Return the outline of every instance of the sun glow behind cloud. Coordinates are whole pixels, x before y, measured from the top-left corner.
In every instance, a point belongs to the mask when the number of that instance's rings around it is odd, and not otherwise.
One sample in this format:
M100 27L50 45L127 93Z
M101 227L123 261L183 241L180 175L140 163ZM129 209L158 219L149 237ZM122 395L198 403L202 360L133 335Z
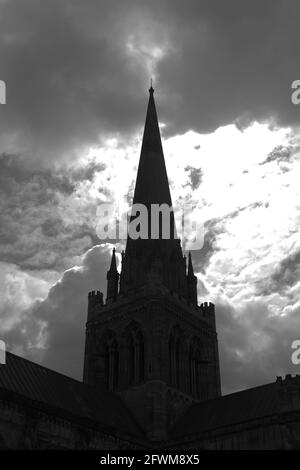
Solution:
M203 135L192 132L170 138L163 142L174 206L181 201L193 201L198 208L201 222L205 223L212 219L220 219L225 227L224 231L217 237L224 252L240 260L241 264L247 265L253 256L260 259L262 264L274 263L275 258L280 259L282 249L287 250L295 246L296 235L293 231L297 223L297 206L295 194L299 194L295 170L283 172L279 162L275 161L267 164L262 164L273 149L280 146L287 146L291 138L290 129L282 129L272 130L266 125L255 123L242 131L233 125L220 128L212 134ZM100 188L109 188L109 194L106 201L122 204L128 195L132 197L140 149L141 134L139 134L126 146L116 140L108 142L106 148L90 149L90 156L106 166L105 170L97 175L89 189L91 195L99 194ZM197 188L191 187L187 168L201 172L201 182ZM295 160L284 164L291 169L298 168L299 163ZM274 247L270 256L269 250L270 246ZM219 253L215 254L219 264Z
M295 213L287 210L287 208L297 210L295 195L299 193L295 171L282 171L280 163L276 161L263 165L268 155L276 147L288 145L291 138L290 129L271 130L265 125L255 123L242 131L232 125L220 128L211 134L198 134L192 131L164 140L163 145L174 206L180 200L193 200L201 211L203 223L212 218L228 218L228 227L231 227L232 236L228 241L223 240L229 250L246 240L251 249L250 237L255 245L255 230L259 229L267 236L295 226ZM138 133L127 145L117 139L107 141L105 147L90 149L88 157L105 166L105 170L98 173L89 187L89 197L99 197L99 193L107 191L109 196L103 196L103 200L120 202L133 193L139 155L142 134ZM187 168L201 171L201 184L196 188L191 188ZM298 168L298 160L285 163L285 167ZM231 219L231 215L237 211L236 217ZM245 224L246 219L251 220L251 224ZM233 233L238 233L236 238Z
M167 30L164 31L155 21L150 18L147 19L146 24L144 19L140 17L140 13L137 13L130 18L127 18L124 29L125 47L127 55L131 58L133 67L140 66L144 73L145 80L150 84L150 79L151 77L156 84L159 78L158 69L159 63L172 51L173 47Z

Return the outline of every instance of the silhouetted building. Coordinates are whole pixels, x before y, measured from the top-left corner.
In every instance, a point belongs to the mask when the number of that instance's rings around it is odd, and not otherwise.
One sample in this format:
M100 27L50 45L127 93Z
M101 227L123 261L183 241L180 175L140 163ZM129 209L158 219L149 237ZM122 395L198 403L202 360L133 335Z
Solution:
M198 307L197 296L197 279L193 271L191 255L188 260L188 271L179 240L174 236L174 214L170 211L170 239L162 239L162 222L157 227L157 239L151 238L151 229L155 224L151 211L151 204L172 206L152 87L151 87L140 159L134 195L133 204L143 204L148 213L147 239L128 237L125 251L122 255L122 266L120 276L120 286L114 250L110 269L107 274L107 302L103 304L100 293L90 292L89 297L84 376L84 382L97 387L105 387L119 394L144 429L149 439L161 441L167 438L167 430L183 409L196 401L211 399L220 396L220 377L214 305L205 303Z
M300 377L277 378L277 382L221 397L218 349L214 304L207 302L198 305L197 282L190 253L187 262L175 233L174 213L170 212L170 238L163 238L161 218L156 230L156 238L150 237L154 222L151 208L153 204L172 206L152 87L151 87L133 203L145 206L148 210L148 239L127 239L126 250L122 254L121 273L117 269L116 255L113 249L110 268L107 274L107 294L105 303L101 291L91 291L88 296L88 311L83 383L74 380L11 354L7 354L7 364L0 367L0 445L11 448L67 448L132 449L141 448L198 449L299 448L300 436Z

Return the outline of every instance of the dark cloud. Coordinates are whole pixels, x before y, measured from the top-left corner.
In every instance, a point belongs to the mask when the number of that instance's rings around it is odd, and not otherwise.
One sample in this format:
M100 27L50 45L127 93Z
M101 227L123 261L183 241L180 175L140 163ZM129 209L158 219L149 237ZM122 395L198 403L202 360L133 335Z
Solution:
M299 75L298 61L300 45L297 40L300 11L299 3L294 0L288 3L278 0L261 2L257 0L246 2L231 0L225 2L205 0L200 2L168 2L171 14L168 23L171 27L174 50L159 66L160 82L165 94L168 94L172 101L172 113L177 119L170 119L172 132L181 129L193 129L212 130L222 124L236 122L243 126L253 120L263 120L271 118L280 125L299 125L299 108L291 103L291 84Z
M195 168L190 166L186 166L188 167L185 167L185 171L189 173L188 175L191 182L187 183L191 186L192 190L194 190L198 189L201 183L203 177L203 173L201 169L202 168Z
M0 192L15 192L15 187L19 184L21 185L30 181L34 186L40 190L40 198L43 192L46 196L48 191L58 192L66 194L70 194L74 191L75 187L70 176L63 174L62 170L58 171L51 169L32 166L30 165L19 156L5 153L0 154ZM91 169L94 170L94 163ZM89 169L84 171L90 171L90 167Z
M246 210L252 210L256 208L264 205L264 203L258 201L243 207L239 207L235 210L227 214L221 218L215 218L207 220L204 225L204 242L203 247L199 250L193 250L193 258L196 270L202 273L205 273L208 266L209 266L211 257L215 254L221 249L218 245L218 237L226 232L226 222L230 219L232 219L239 216L239 214Z
M83 167L81 167L71 170L71 177L74 182L83 181L93 181L94 178L97 173L103 171L106 167L104 163L93 161L92 160L89 164L82 168Z
M300 250L298 250L293 253L287 256L278 263L273 272L268 278L260 282L257 286L257 293L260 295L267 295L271 294L275 292L281 293L288 294L290 289L298 283L300 278Z
M299 335L299 308L292 311L288 316L270 315L267 303L262 301L254 301L245 308L236 307L228 303L220 302L216 303L217 328L219 341L219 349L223 394L270 382L274 382L277 376L282 376L288 373L294 374L298 372L298 367L292 364L291 357L293 351L291 347L292 343Z
M105 294L106 280L106 272L109 266L110 252L99 246L95 246L87 252L80 267L71 269L65 272L60 281L53 286L44 301L38 301L31 307L24 312L19 322L7 332L3 332L1 336L6 342L9 350L21 351L23 355L42 362L46 366L65 374L81 380L83 369L85 326L87 315L87 295L90 290L101 289ZM36 346L42 334L44 338L40 347Z
M278 287L283 286L281 287L287 286L292 287L295 283L299 281L300 277L300 249L294 253L291 254L281 261L278 270L272 275L272 279L277 283Z
M207 131L235 121L242 124L255 119L262 120L272 117L274 123L299 125L299 108L291 103L291 82L298 78L298 59L300 52L298 33L300 10L299 2L292 0L287 3L280 0L242 2L238 0L219 1L211 0L182 2L178 0L142 1L125 0L121 2L88 0L84 2L73 0L41 2L36 0L1 2L0 36L1 78L7 82L7 105L1 107L1 131L4 150L18 149L30 156L35 155L48 163L98 142L101 136L118 133L119 137L140 127L143 122L149 71L144 65L158 49L162 50L161 58L157 62L158 82L156 86L161 120L168 124L165 134L173 134L190 129Z
M141 81L141 71L137 65L133 70L130 57L126 55L120 22L125 7L118 2L89 1L84 3L70 0L63 2L52 0L43 4L37 0L30 0L26 3L18 0L13 0L1 4L1 18L0 22L1 38L0 47L2 79L7 82L7 105L1 109L3 116L0 132L14 136L12 147L20 149L28 156L35 156L46 161L56 160L98 142L100 137L111 132L130 130L138 117L141 124L145 97L142 92L133 92L138 88Z
M25 269L52 269L60 271L72 266L76 257L80 256L89 248L98 242L95 230L95 220L97 204L101 199L96 197L90 198L85 194L85 190L80 191L80 185L92 182L95 175L103 171L105 166L94 161L72 168L53 169L28 165L21 157L3 154L0 159L0 260L16 264Z
M281 162L289 162L291 158L295 151L290 145L290 147L278 146L270 153L264 161L259 164L259 165L263 165L274 161Z
M198 272L205 273L208 266L210 262L210 258L218 251L217 239L219 235L225 231L225 227L221 219L210 219L205 223L204 230L205 230L204 241L203 247L199 250L194 250L192 255L195 271Z

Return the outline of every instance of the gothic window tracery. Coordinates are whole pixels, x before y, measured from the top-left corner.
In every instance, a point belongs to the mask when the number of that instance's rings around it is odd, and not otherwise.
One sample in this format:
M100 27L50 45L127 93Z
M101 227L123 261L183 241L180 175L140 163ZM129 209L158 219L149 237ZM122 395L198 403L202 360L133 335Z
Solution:
M138 325L134 324L129 327L127 333L127 341L128 363L128 380L129 384L139 383L144 381L145 375L145 349L144 338L142 333Z
M198 398L204 399L208 398L209 380L209 366L208 355L207 350L199 338L193 338L190 343L189 350L188 358L189 390L190 393Z
M172 385L176 387L180 387L181 383L182 360L183 352L183 339L182 334L180 328L176 327L170 332L169 343L169 380Z
M111 390L115 390L118 388L119 380L119 350L118 343L115 336L112 332L108 332L105 336L103 342L104 376L104 381L107 389Z

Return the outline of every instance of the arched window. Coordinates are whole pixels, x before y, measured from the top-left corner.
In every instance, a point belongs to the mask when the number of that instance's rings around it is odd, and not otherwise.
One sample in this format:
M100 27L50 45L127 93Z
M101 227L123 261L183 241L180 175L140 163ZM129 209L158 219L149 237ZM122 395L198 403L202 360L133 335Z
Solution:
M174 381L175 359L175 343L173 333L171 333L169 340L169 380L172 385L174 385Z
M112 349L112 357L113 379L112 388L113 390L117 389L119 380L119 352L117 343L116 340L113 344Z
M135 380L135 361L136 363L135 356L135 351L134 340L132 336L130 334L128 347L129 357L129 383L132 384Z
M190 345L189 352L189 390L191 394L194 394L195 392L195 385L196 369L196 365L194 349L192 345Z
M198 397L200 397L201 390L202 374L201 360L199 348L198 347L195 351L195 395Z
M142 332L135 323L128 328L127 335L128 366L128 380L129 384L138 383L144 381L145 377L145 351L144 338Z
M206 399L208 399L210 394L210 378L211 362L209 356L209 350L207 346L202 348L201 355L201 361L200 365L201 369L201 378L204 385L202 390L201 397L201 398Z
M109 331L105 336L103 342L104 375L104 382L107 389L112 390L116 390L118 386L119 378L119 351L118 344L113 333Z
M109 348L107 344L105 344L104 349L104 359L105 377L105 384L108 389L111 387L109 387L110 379L109 375L110 369L110 364L109 366L110 361L109 354Z
M137 345L136 346L137 352L138 372L137 370L138 377L138 381L143 381L144 379L144 342L143 337L140 331L139 331L137 335L136 340Z
M168 350L169 348L169 380L172 385L179 388L182 383L182 357L183 355L182 340L183 342L181 330L177 327L170 332Z
M191 394L199 398L204 396L204 390L206 390L206 382L207 382L205 374L206 372L206 362L203 357L203 353L201 353L201 344L198 338L194 338L191 343L189 349L189 354L188 358L189 366L189 390Z
M181 342L179 338L177 338L175 344L175 384L176 386L180 386L181 377L180 373L181 367L180 368L181 362Z

